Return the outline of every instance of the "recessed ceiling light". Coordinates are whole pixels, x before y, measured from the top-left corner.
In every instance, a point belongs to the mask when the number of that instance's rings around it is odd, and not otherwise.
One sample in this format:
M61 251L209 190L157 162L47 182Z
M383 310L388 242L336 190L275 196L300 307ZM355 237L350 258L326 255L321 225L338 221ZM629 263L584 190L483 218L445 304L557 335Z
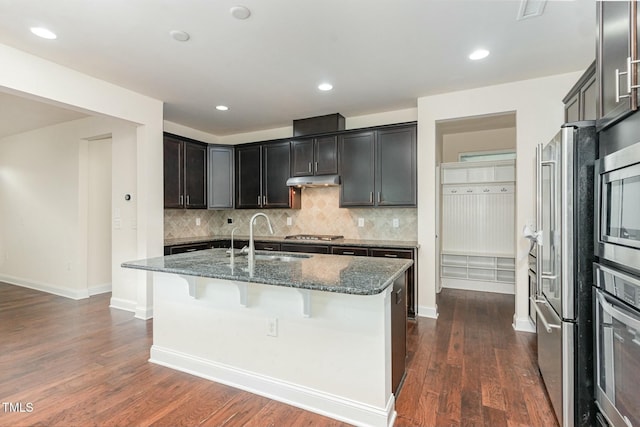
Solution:
M225 111L229 110L229 107L224 105L219 105L215 107L217 110L221 111Z
M333 88L332 84L328 83L322 83L318 85L318 89L322 91L329 91L333 89Z
M482 49L477 49L469 55L469 59L474 60L479 60L487 57L490 53L488 50Z
M31 27L30 30L32 33L42 38L52 40L57 38L57 35L51 31L45 28L41 27Z
M171 33L170 34L173 39L177 41L184 42L188 41L190 39L190 35L186 32L179 30L173 30L169 32Z
M240 20L244 20L250 17L251 13L251 12L247 7L243 6L235 6L230 9L230 11L231 15L235 18Z

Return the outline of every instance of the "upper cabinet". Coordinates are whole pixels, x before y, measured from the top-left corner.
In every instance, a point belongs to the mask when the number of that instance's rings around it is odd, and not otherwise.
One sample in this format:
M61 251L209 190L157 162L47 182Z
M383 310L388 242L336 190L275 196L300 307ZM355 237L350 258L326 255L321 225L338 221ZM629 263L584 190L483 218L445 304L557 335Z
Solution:
M224 146L210 145L208 148L208 209L231 209L234 205L234 146Z
M375 131L364 131L362 132L352 133L341 136L339 142L339 157L341 181L340 192L340 207L357 206L374 206L375 178Z
M596 65L594 61L576 83L563 100L565 107L565 123L586 120L596 120L597 116L596 99L596 93L597 91L595 71Z
M416 206L417 193L416 140L416 125L407 126L391 127L345 134L340 137L339 146L340 173L342 181L340 196L341 207L356 206Z
M601 129L614 123L638 108L638 51L637 47L638 31L638 10L636 2L600 1L597 5L597 18L598 24L596 64L596 77L599 89L598 98L598 128Z
M290 141L279 141L236 147L236 208L300 208L300 191L289 187L286 184L290 171Z
M337 136L326 136L322 137L294 140L291 143L291 177L301 176L338 174Z
M207 177L207 144L181 138L175 135L165 134L163 151L164 159L164 208L203 209L207 207L206 181Z

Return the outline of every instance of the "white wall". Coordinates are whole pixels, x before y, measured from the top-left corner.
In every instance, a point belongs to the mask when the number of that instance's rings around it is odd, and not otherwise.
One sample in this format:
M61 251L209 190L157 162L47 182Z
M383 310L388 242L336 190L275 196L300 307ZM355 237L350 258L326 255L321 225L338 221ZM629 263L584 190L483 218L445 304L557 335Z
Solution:
M419 316L437 317L435 270L437 265L436 254L436 219L434 207L438 193L436 183L436 121L509 112L516 112L517 150L516 220L515 231L517 237L516 254L516 311L514 317L514 328L525 330L530 330L527 312L528 283L527 276L527 260L528 244L520 235L525 223L535 223L535 144L548 141L558 132L563 120L563 108L562 99L580 76L581 72L566 74L420 98L418 100L418 192L418 241L421 246L418 261L420 271L418 281L418 294Z
M443 148L442 146L443 155L442 162L458 162L460 153L487 151L494 151L510 149L515 149L516 145L516 128L504 128L500 129L496 129L459 133L443 135Z
M416 121L418 109L414 108L369 114L359 116L345 117L345 129L353 129L399 123ZM293 126L284 127L265 130L217 137L218 143L232 145L251 142L264 141L275 139L292 137L293 133ZM182 133L177 132L175 133L185 136L189 136Z
M125 163L135 161L135 166L124 174L130 179L129 172L136 177L127 181L126 190L114 180L113 192L116 201L124 190L137 195L135 230L136 236L133 248L137 259L163 255L163 181L162 150L163 106L162 102L86 75L7 46L0 44L0 90L29 98L95 115L100 115L124 120L136 125L135 134L131 139L135 148L135 155L123 159L116 155L116 139L114 135L114 169L118 168L120 161ZM114 296L133 297L127 304L115 304L122 308L135 310L137 318L149 318L152 312L151 275L133 271L120 272L112 275ZM119 236L114 234L113 245L113 270L120 270L118 260L130 250L128 237L118 242ZM124 276L130 283L124 283Z
M112 245L111 222L112 187L119 191L135 191L135 126L116 120L98 117L92 117L47 127L0 139L0 208L3 220L0 224L0 244L3 253L0 257L0 280L73 298L83 298L95 293L113 290L113 297L135 301L136 293L121 284L127 281L119 272L120 268L112 272L112 250L120 262L136 258L136 230L131 228L122 235L114 236ZM112 172L112 150L115 157L134 158L134 164L125 168L121 163L116 171ZM113 134L113 141L91 141L87 140L108 133ZM126 212L129 224L135 220L137 211L133 208ZM110 285L112 274L118 279L112 289Z

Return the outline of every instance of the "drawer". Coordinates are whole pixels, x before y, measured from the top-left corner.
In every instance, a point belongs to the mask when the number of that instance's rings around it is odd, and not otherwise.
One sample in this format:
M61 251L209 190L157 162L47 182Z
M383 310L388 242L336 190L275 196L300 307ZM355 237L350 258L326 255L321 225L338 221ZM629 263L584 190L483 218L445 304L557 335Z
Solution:
M281 251L292 252L314 253L325 254L329 254L329 245L298 244L287 244L283 243L281 246Z
M204 242L200 243L170 246L168 249L168 254L172 255L181 253L197 251L211 248L211 242ZM165 249L165 254L167 251Z
M337 246L333 246L331 249L331 253L337 255L363 256L368 256L368 248L357 247Z
M276 242L277 243L271 242L254 242L254 245L256 250L274 251L280 251L281 249L281 244Z
M370 256L375 257L399 258L408 259L413 259L413 250L396 249L372 248L369 252Z

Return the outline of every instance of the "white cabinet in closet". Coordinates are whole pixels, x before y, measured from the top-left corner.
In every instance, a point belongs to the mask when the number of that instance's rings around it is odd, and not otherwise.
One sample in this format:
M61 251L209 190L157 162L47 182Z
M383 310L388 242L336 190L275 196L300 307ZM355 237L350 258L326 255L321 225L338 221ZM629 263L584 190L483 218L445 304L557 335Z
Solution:
M449 163L441 165L442 177L441 272L442 286L448 287L513 294L515 278L515 229L515 161Z

